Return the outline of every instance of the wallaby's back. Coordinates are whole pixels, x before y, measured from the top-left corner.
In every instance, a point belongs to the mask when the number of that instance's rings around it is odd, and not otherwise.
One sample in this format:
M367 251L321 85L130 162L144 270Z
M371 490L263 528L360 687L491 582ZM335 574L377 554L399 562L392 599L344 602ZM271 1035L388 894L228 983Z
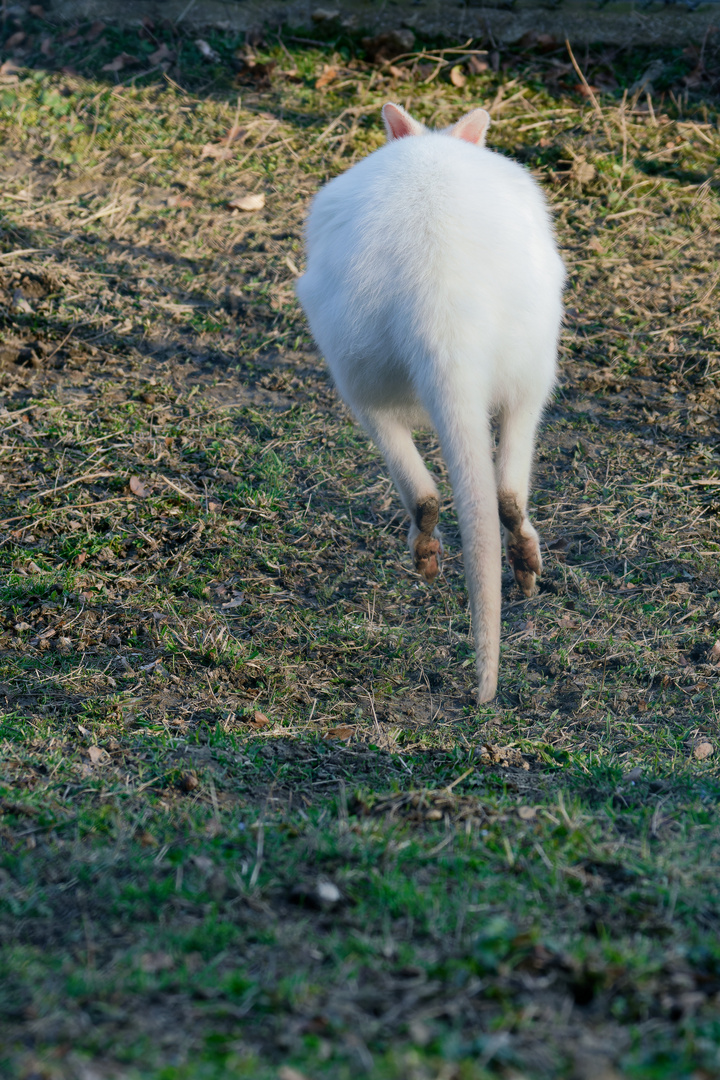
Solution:
M501 404L518 379L524 383L537 366L542 338L550 344L548 363L553 367L563 269L556 252L542 194L526 170L500 155L440 132L392 141L322 188L314 202L307 226L308 271L298 284L298 293L310 319L312 330L344 393L371 393L365 377L377 378L380 369L399 368L413 381L422 378L424 366L448 355L463 355L473 366L473 377L482 380L494 406ZM347 369L356 362L361 370Z

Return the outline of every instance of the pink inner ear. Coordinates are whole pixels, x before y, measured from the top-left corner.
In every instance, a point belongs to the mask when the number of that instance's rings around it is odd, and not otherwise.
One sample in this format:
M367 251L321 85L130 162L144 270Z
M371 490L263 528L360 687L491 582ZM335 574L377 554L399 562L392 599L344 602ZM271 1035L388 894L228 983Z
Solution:
M475 109L455 124L451 130L452 135L474 144L482 144L488 127L490 123L490 115L483 109Z
M383 106L382 113L386 128L387 133L390 140L398 139L404 137L417 134L419 125L400 107L391 103L388 103Z

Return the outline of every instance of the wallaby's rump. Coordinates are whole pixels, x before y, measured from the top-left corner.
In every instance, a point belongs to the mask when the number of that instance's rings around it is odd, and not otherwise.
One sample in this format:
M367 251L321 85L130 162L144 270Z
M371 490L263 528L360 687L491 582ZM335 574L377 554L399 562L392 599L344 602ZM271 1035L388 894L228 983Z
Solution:
M499 654L501 549L500 522L503 529L507 556L524 594L532 595L541 565L538 537L526 514L535 431L554 382L564 274L543 196L526 169L483 146L490 116L478 108L447 130L430 132L395 104L382 109L389 142L325 186L314 199L307 225L307 271L297 284L297 293L342 396L382 453L410 520L409 545L419 572L431 582L439 571L442 545L438 531L439 493L412 440L412 429L429 423L436 429L449 472L460 525L475 640L480 701L490 700L496 693ZM493 463L492 418L499 423L499 441Z

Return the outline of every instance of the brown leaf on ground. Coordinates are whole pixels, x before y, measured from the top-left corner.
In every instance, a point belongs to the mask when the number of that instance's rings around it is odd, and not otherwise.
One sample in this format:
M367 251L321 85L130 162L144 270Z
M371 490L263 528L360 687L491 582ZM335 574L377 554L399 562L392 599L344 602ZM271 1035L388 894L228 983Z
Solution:
M167 202L167 207L180 208L192 208L194 204L187 196L177 194L168 197ZM146 399L151 395L144 395L144 399Z
M581 157L577 157L574 161L570 171L570 177L581 186L585 185L594 179L597 171L595 166Z
M9 49L15 48L22 44L25 40L27 35L24 31L20 30L11 35L4 44L4 48Z
M91 761L94 765L107 763L110 759L108 753L102 748L96 745L91 745L87 751Z
M456 65L451 68L449 75L450 82L457 88L461 88L465 86L467 81L467 77L463 73L460 65Z
M705 740L701 740L696 743L693 748L693 756L698 760L706 760L714 754L714 748L711 742Z
M591 93L598 93L599 89L596 85L590 85L586 86L580 82L572 86L572 89L584 97L589 98Z
M339 73L336 67L329 65L324 65L321 74L315 79L315 88L319 89L328 85L338 78Z
M537 806L520 806L518 809L518 815L522 821L530 821L534 820L537 814L538 808Z
M6 82L11 81L17 81L18 73L22 68L14 60L8 59L3 62L0 66L0 79Z
M271 725L271 720L263 713L259 711L255 711L252 716L243 718L250 727L256 730L259 730Z
M333 8L316 8L311 14L312 21L318 23L334 21L339 18L340 13L339 9Z
M346 742L352 738L356 730L355 726L341 724L327 730L324 734L323 738L330 740L336 740Z
M466 61L467 68L470 74L477 75L489 70L489 65L488 61L475 54L471 54Z
M247 194L235 196L228 201L227 206L231 209L237 209L246 212L258 211L264 208L265 204L265 197L263 193L251 193Z
M199 786L199 781L195 772L188 772L183 774L178 782L178 787L185 792L190 792L196 790Z
M30 14L37 18L44 18L46 14L45 10L40 4L34 4L29 6L28 10L29 14Z
M118 73L126 67L138 65L140 62L138 58L130 54L122 52L111 61L102 66L102 71Z
M176 52L168 47L164 41L158 49L149 55L148 59L150 63L157 65L165 62L169 64L173 63L176 59Z
M715 641L710 651L708 659L711 664L716 664L720 663L720 639Z
M131 492L139 498L147 498L151 493L150 489L136 476L132 476L129 481L129 487Z
M218 61L220 58L218 53L210 46L208 42L203 39L196 39L195 44L201 54L206 60L213 61Z
M201 153L201 158L211 158L217 160L229 160L234 154L234 150L225 144L208 143L203 146Z

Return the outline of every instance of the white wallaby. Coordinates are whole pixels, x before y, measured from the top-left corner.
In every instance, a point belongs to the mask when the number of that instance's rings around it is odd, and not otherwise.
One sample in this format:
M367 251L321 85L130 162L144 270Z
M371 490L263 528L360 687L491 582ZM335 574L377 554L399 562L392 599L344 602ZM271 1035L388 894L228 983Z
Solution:
M556 248L544 197L526 169L483 146L490 118L484 109L475 109L447 130L430 132L395 103L383 107L388 143L325 186L314 199L307 226L307 271L297 284L297 293L342 396L381 451L411 522L408 542L418 571L430 583L438 575L442 545L438 531L439 493L412 440L412 429L431 423L437 432L448 468L460 525L475 641L480 702L493 699L497 688L501 603L501 524L508 559L523 593L532 596L541 565L538 536L526 513L536 427L555 380L564 268ZM494 464L491 419L498 417L499 439Z

